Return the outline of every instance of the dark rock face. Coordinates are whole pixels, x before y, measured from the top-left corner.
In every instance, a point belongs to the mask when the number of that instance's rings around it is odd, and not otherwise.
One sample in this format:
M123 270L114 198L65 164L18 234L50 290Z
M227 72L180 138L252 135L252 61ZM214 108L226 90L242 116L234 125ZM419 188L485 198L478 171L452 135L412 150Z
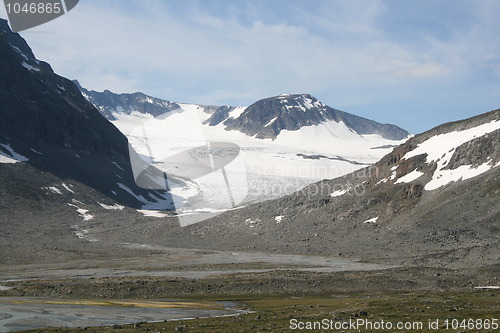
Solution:
M305 126L317 125L329 119L339 121L335 114L328 114L328 108L309 95L282 95L277 97L273 97L261 100L249 106L237 119L226 127L230 130L238 130L250 136L256 135L257 138L274 138L283 130L295 131Z
M359 134L376 134L380 135L384 138L392 140L402 140L408 137L410 133L403 129L397 126L390 124L383 124L358 116L344 112L338 111L343 122L349 127Z
M355 133L360 134L378 134L387 139L396 140L400 140L409 136L408 132L394 125L382 124L354 115L334 109L320 102L315 98L307 94L300 94L296 95L282 95L265 99L258 101L250 106L236 119L226 124L228 130L238 130L250 136L256 135L257 138L276 138L279 133L283 130L295 131L304 126L317 125L330 120L338 122L342 122Z
M17 34L12 32L5 20L0 20L0 143L9 145L16 152L30 158L28 163L40 170L49 172L63 179L73 179L94 188L118 201L137 208L142 205L136 197L121 189L116 183L122 183L139 195L147 196L148 192L136 186L130 165L128 141L113 125L103 118L95 108L83 98L77 87L70 81L54 73L48 64L36 59L26 42Z
M462 165L471 165L477 167L477 166L489 161L494 164L500 163L500 148L499 144L500 140L500 129L493 132L472 140L458 147L451 158L446 168L452 170L457 168Z
M221 123L222 122L227 125L233 121L233 119L229 119L229 113L235 109L235 107L229 106L222 106L218 107L212 106L205 106L204 109L206 113L210 113L211 115L204 123L204 124L208 124L210 126L215 126Z

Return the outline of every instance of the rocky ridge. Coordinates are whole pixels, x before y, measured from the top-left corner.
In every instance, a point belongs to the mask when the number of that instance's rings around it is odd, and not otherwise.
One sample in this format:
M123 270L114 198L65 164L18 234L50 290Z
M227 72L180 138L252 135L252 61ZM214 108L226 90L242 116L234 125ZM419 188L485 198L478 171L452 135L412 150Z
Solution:
M209 117L204 121L205 125L212 126L223 125L227 131L239 131L249 136L254 136L258 139L275 139L283 130L296 131L305 126L319 125L331 121L344 124L354 133L361 135L377 134L386 139L393 140L401 140L407 138L410 134L397 126L389 124L381 124L377 122L329 107L308 94L287 95L287 94L259 100L248 107L198 105ZM148 96L142 93L122 94L113 93L108 90L98 92L86 89L80 86L78 82L74 81L82 92L83 96L97 108L103 116L112 121L116 119L114 114L124 113L129 114L134 111L155 116L167 115L172 112L182 112L180 104Z

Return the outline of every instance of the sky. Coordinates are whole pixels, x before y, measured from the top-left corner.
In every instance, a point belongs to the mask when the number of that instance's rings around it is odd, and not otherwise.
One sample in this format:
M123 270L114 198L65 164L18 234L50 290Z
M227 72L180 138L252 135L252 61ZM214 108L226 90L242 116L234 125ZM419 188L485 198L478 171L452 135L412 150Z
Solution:
M28 42L37 58L50 63L56 73L71 79L78 79L84 88L100 91L107 89L119 93L140 91L152 96L177 102L219 105L249 105L260 99L285 93L308 93L329 106L384 123L392 123L416 134L445 122L462 119L495 109L500 106L500 0L193 0L82 0L75 8L60 18L20 33ZM7 18L5 8L0 5L0 17Z

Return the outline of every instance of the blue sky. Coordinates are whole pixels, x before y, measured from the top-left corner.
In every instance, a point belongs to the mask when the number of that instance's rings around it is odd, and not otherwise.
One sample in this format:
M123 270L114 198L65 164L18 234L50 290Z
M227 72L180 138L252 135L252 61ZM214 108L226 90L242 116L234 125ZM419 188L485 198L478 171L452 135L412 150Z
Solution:
M382 122L394 123L414 133L418 133L444 122L461 119L500 107L500 1L492 0L385 0L341 0L163 0L81 0L77 7L62 17L41 26L22 32L38 58L49 62L57 73L71 79L76 78L88 89L122 92L140 91L153 96L175 101L221 105L248 105L259 99L284 93L309 93L330 106ZM0 16L6 18L5 10L2 6Z

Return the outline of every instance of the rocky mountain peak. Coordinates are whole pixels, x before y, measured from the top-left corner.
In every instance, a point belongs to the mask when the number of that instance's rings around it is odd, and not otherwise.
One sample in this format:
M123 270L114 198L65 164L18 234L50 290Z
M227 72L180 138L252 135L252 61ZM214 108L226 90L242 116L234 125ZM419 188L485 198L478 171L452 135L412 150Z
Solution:
M400 140L409 136L408 132L394 125L380 123L344 112L330 107L308 94L283 94L277 96L266 98L258 101L251 105L236 119L232 119L225 122L228 130L238 130L250 136L262 139L268 138L275 139L283 130L296 131L305 126L312 126L321 124L330 121L342 123L349 128L353 133L361 135L366 134L377 134L387 139L396 140Z
M310 95L306 94L282 94L282 95L266 98L258 101L249 106L237 119L228 123L227 129L232 130L238 130L250 136L255 136L260 139L270 138L274 139L283 130L295 131L305 126L317 125L330 119L339 120L336 116L330 112L329 108Z
M311 109L315 107L324 107L325 105L314 97L309 94L282 94L275 97L270 98L275 98L279 100L281 104L290 106L295 106L301 108L301 110L306 111Z

